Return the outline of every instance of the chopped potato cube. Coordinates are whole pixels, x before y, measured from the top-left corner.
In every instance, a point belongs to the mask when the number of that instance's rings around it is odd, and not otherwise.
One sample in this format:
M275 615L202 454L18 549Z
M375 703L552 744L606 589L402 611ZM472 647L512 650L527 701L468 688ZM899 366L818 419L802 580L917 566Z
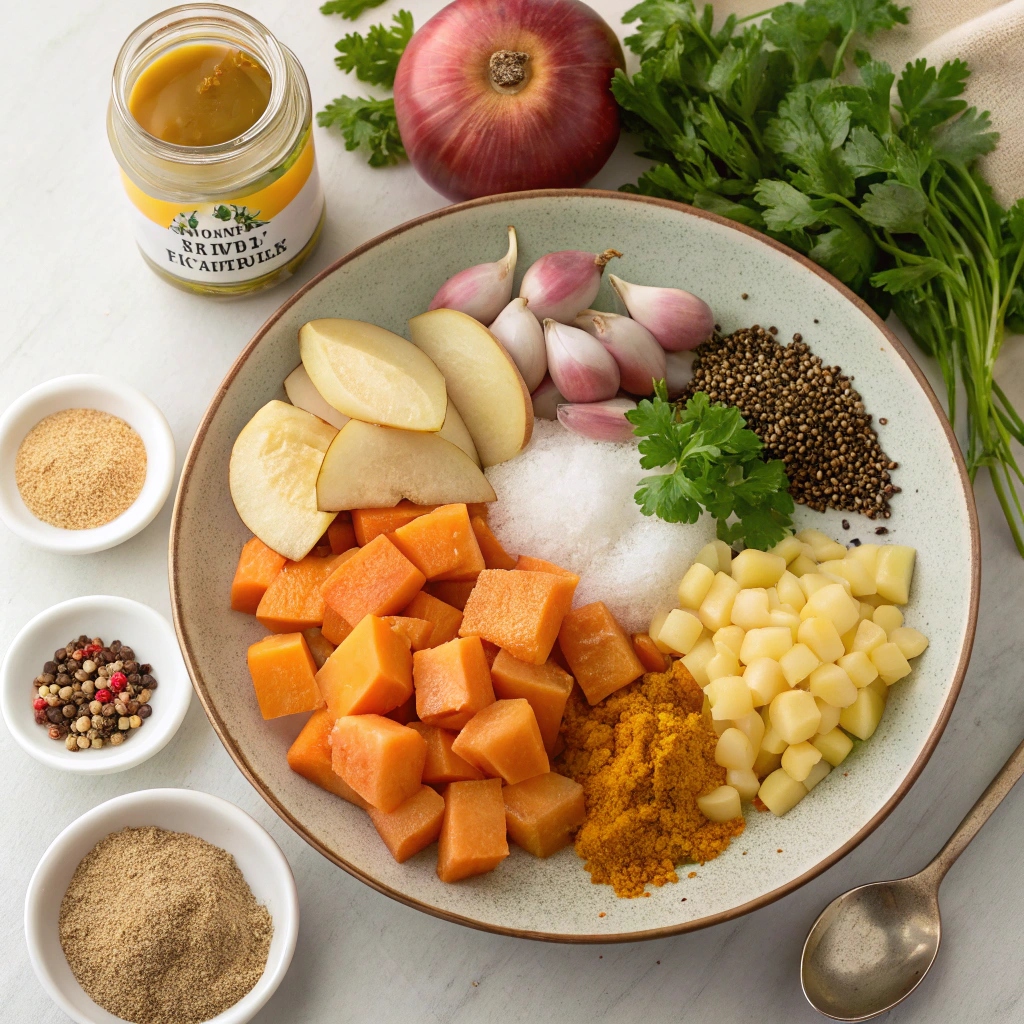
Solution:
M866 688L872 690L886 703L888 696L889 686L880 675Z
M711 704L713 719L719 721L739 718L753 711L753 706L750 691L740 675L718 678L710 683L706 691Z
M859 604L859 614L861 619L872 619L875 610L874 606L860 599Z
M734 600L741 588L733 578L720 570L715 576L707 594L699 609L699 616L703 624L712 632L731 624L731 613Z
M853 748L853 741L840 728L836 728L827 733L813 737L810 742L821 751L824 760L834 767L838 766L847 756Z
M817 735L827 733L839 725L841 709L824 701L820 697L815 697L815 701L821 715L821 721L817 731Z
M795 611L799 612L806 601L806 597L798 579L788 570L782 576L775 586L781 603L790 605Z
M785 770L780 767L765 778L760 787L758 795L763 804L777 816L782 816L794 807L806 796L808 791L802 783L794 780Z
M715 578L715 571L703 563L698 561L693 564L680 581L678 588L678 597L681 607L694 610L698 609L704 600Z
M849 596L840 584L830 584L817 590L810 595L800 614L802 621L817 616L826 618L833 622L838 634L842 635L857 625L859 617L859 603Z
M868 616L888 634L894 630L899 628L903 625L904 617L901 611L895 605L882 605L874 609L872 616Z
M784 692L776 696L769 707L770 722L773 729L789 744L796 744L809 739L817 733L821 717L813 696L807 691L792 689Z
M724 541L720 540L716 540L712 542L716 550L718 558L718 570L727 574L731 572L731 565L733 554L731 547Z
M810 647L803 643L797 643L779 659L779 665L786 681L792 687L797 685L809 676L811 672L821 664L821 660Z
M720 737L724 732L733 727L733 723L729 720L715 720L712 716L711 723L712 727L716 735Z
M836 664L844 670L853 682L856 687L860 688L869 685L878 677L878 671L867 654L862 651L853 651L837 660Z
M851 594L855 597L873 595L878 591L875 576L865 564L849 557L837 560L832 560L821 563L820 568L821 573L828 573L843 578L849 583Z
M756 796L760 786L760 780L751 768L746 769L726 769L726 784L738 791L741 801L749 802Z
M856 702L841 711L840 724L843 729L862 740L867 740L872 736L880 723L886 702L870 686L858 690Z
M821 752L809 742L804 741L800 743L789 746L782 756L782 767L796 782L803 782L807 777L812 767L823 758Z
M809 545L814 552L815 559L820 562L832 559L839 559L845 556L847 550L844 546L820 531L813 529L800 530L796 535L797 539Z
M728 727L719 737L715 752L715 760L717 764L728 769L750 769L756 758L757 749L751 743L747 735L735 727Z
M887 642L877 647L871 652L870 657L878 671L881 678L887 685L891 685L911 673L911 667L904 653L895 642Z
M769 723L762 739L760 751L765 753L778 756L785 750L788 744L776 730ZM757 770L757 762L755 762L755 770ZM763 776L763 771L758 774ZM768 707L763 710L768 711Z
M818 590L830 585L834 580L816 570L817 571L801 576L798 582L806 600Z
M730 625L718 630L713 634L712 639L718 651L721 645L738 658L744 635L744 629L737 625Z
M798 579L800 579L809 574L815 574L817 570L817 563L806 555L802 554L788 564L788 572Z
M887 639L884 629L870 620L862 620L859 624L853 642L851 652L861 652L870 655L873 650L885 643Z
M822 757L811 769L807 777L803 780L803 784L807 790L809 792L831 772L831 766Z
M779 660L793 645L793 638L791 630L788 626L771 626L747 631L743 639L740 654L740 661L748 665L758 658L767 657Z
M658 640L659 634L669 614L670 610L658 611L653 617L648 630L648 634L660 651L664 654L668 654L672 653L670 648Z
M915 565L916 549L901 545L884 545L879 550L876 571L877 591L879 595L897 605L906 605L909 600L909 593Z
M762 747L758 755L752 770L759 781L763 779L781 766L781 753L773 753L768 751Z
M738 659L725 645L715 645L715 653L705 667L705 673L710 682L720 678L731 676L737 676L741 674L741 669Z
M821 662L826 663L835 661L846 652L839 633L831 620L823 617L813 617L804 620L801 624L798 633L798 641L811 649Z
M881 545L868 543L859 545L849 548L846 557L863 564L873 578L876 574L878 553ZM870 593L874 594L875 590Z
M929 641L924 635L914 628L902 626L889 632L889 640L899 647L905 658L909 659L917 657L927 648Z
M697 801L699 809L710 822L724 822L741 816L740 796L736 789L728 785L724 785L703 796L699 797Z
M683 655L688 654L696 644L702 635L704 626L694 613L681 609L673 609L669 613L655 639L661 645L667 646L672 653Z
M766 627L770 624L770 613L768 592L764 589L744 589L737 594L731 611L731 620L735 627L747 630Z
M781 607L782 603L778 595L777 588L775 587L767 588L768 603L769 611L777 610Z
M809 692L834 707L843 708L850 706L856 699L858 690L845 670L837 664L826 664L820 666L811 673L809 679Z
M710 681L707 672L708 665L717 653L713 642L710 637L704 636L681 660L700 687L706 687Z
M775 585L786 570L786 560L782 556L748 547L733 558L730 571L733 578L744 588L767 588Z
M848 579L844 577L831 572L826 571L819 567L819 574L831 583L840 585L848 595L852 596L852 587Z
M760 748L766 729L765 723L760 713L756 710L752 710L749 714L735 719L733 723L736 728L747 736L756 752Z
M794 536L789 536L780 542L775 547L770 550L772 554L783 557L787 565L799 556L803 550L803 543Z
M705 565L715 573L720 571L718 552L715 542L711 542L703 547L698 553L695 559L695 563L700 563Z
M757 658L746 666L743 672L743 677L749 688L755 708L769 705L776 695L791 687L779 662L770 658ZM786 657L793 652L787 652Z
M786 606L770 611L769 616L769 624L773 626L784 626L790 629L793 642L796 641L800 623L800 615L790 607Z

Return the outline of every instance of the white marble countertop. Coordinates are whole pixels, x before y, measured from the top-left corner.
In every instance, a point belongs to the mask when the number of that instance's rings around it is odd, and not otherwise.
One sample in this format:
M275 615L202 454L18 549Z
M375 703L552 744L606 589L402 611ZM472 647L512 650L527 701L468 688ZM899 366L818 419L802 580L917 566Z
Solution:
M318 856L265 805L228 758L196 700L174 742L140 769L92 780L51 771L34 762L0 729L3 824L0 863L8 908L0 917L0 1019L20 1024L64 1021L31 972L22 937L22 903L28 878L47 844L73 819L102 800L140 788L175 785L217 793L251 812L279 842L294 868L303 915L297 953L287 978L258 1020L267 1024L338 1022L623 1021L818 1021L799 990L797 967L805 931L826 902L852 885L915 871L933 855L1024 734L1020 665L1024 658L1024 562L1015 554L987 480L978 484L984 558L981 614L972 666L946 733L916 786L885 823L846 859L796 893L754 914L710 930L656 942L600 947L550 945L488 935L435 920L379 895ZM162 0L13 0L0 4L0 35L7 43L0 67L2 238L0 268L0 408L31 386L58 374L87 371L109 374L143 389L168 415L181 462L206 403L244 342L294 287L354 246L391 226L444 204L408 167L376 172L321 129L317 136L319 166L328 199L328 220L321 247L296 281L249 300L218 304L166 286L143 265L130 238L126 206L103 128L111 66L122 40L137 23L166 6ZM890 1015L891 1022L1018 1021L1024 1014L1019 950L1024 937L1024 889L1018 883L1019 848L1024 842L1024 792L1013 793L947 878L942 891L945 938L937 965L914 997ZM115 551L73 559L36 551L0 527L0 648L33 615L57 600L96 592L125 594L170 614L165 567L170 502L150 528ZM295 50L308 73L316 107L352 88L332 64L333 43L349 24L317 13L317 0L236 0ZM614 189L636 171L626 144L596 183ZM1024 358L1002 375L1017 402L1024 401ZM441 0L406 0L420 25ZM625 7L619 0L593 3L614 25ZM359 27L390 16L394 3L363 16Z

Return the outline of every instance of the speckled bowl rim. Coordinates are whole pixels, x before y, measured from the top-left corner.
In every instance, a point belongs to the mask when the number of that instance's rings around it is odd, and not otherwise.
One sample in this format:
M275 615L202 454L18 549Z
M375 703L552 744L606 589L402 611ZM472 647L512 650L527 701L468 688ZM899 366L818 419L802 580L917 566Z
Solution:
M942 735L957 700L970 659L977 623L981 575L980 534L973 490L957 439L937 398L922 371L902 343L865 302L813 261L763 234L741 224L712 213L672 201L626 193L592 189L549 189L496 195L448 206L411 220L373 238L332 263L293 294L267 319L232 365L213 398L199 426L185 460L174 505L169 542L169 580L173 620L185 661L197 694L216 733L239 769L276 813L319 853L375 890L407 906L448 921L481 930L514 937L562 943L601 944L660 939L724 923L768 905L806 884L847 855L878 827L906 795L923 770ZM320 844L288 810L248 762L234 740L229 727L210 700L204 678L195 665L187 626L180 613L177 552L181 537L181 510L197 457L211 423L233 380L267 333L292 305L318 284L361 255L415 227L470 209L493 204L545 198L584 198L590 197L659 207L709 221L748 236L794 260L826 282L872 322L906 364L931 405L941 425L957 469L967 509L971 543L970 606L964 642L945 704L920 754L891 798L848 842L798 877L744 904L716 914L662 928L610 934L570 935L504 927L434 907L389 887Z

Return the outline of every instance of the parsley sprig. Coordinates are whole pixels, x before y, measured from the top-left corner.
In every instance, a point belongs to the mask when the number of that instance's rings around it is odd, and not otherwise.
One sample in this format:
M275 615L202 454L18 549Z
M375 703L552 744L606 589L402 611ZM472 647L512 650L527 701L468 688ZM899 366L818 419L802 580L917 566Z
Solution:
M326 15L333 14L339 14L342 18L355 21L365 11L381 5L386 0L327 0L320 8L320 12Z
M360 81L389 88L393 87L399 61L414 32L413 16L408 10L400 10L392 17L393 25L378 24L370 27L365 37L357 33L350 33L334 44L340 55L335 58L335 63L342 71L355 73Z
M791 532L794 506L783 461L764 461L761 456L763 445L735 407L711 402L706 393L698 392L681 408L668 400L665 381L656 383L654 399L645 399L625 415L639 437L640 464L643 469L668 468L666 473L648 475L641 480L634 498L644 515L653 515L672 523L695 523L704 510L716 518L718 537L731 545L741 541L748 547L768 550Z

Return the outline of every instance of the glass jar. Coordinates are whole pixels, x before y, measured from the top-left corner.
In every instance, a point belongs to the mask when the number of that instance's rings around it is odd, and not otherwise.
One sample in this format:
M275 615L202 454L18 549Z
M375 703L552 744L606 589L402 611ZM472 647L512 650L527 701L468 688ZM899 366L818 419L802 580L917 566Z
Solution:
M131 206L136 240L146 262L163 278L189 291L217 295L239 295L269 286L290 275L313 251L321 233L325 207L314 155L311 100L307 79L295 56L256 20L232 8L211 4L189 4L170 9L141 24L125 42L115 62L108 116L108 135ZM191 146L168 143L147 132L132 115L129 100L140 74L175 47L195 43L227 45L255 58L270 75L269 105L253 125L236 138L213 145Z

